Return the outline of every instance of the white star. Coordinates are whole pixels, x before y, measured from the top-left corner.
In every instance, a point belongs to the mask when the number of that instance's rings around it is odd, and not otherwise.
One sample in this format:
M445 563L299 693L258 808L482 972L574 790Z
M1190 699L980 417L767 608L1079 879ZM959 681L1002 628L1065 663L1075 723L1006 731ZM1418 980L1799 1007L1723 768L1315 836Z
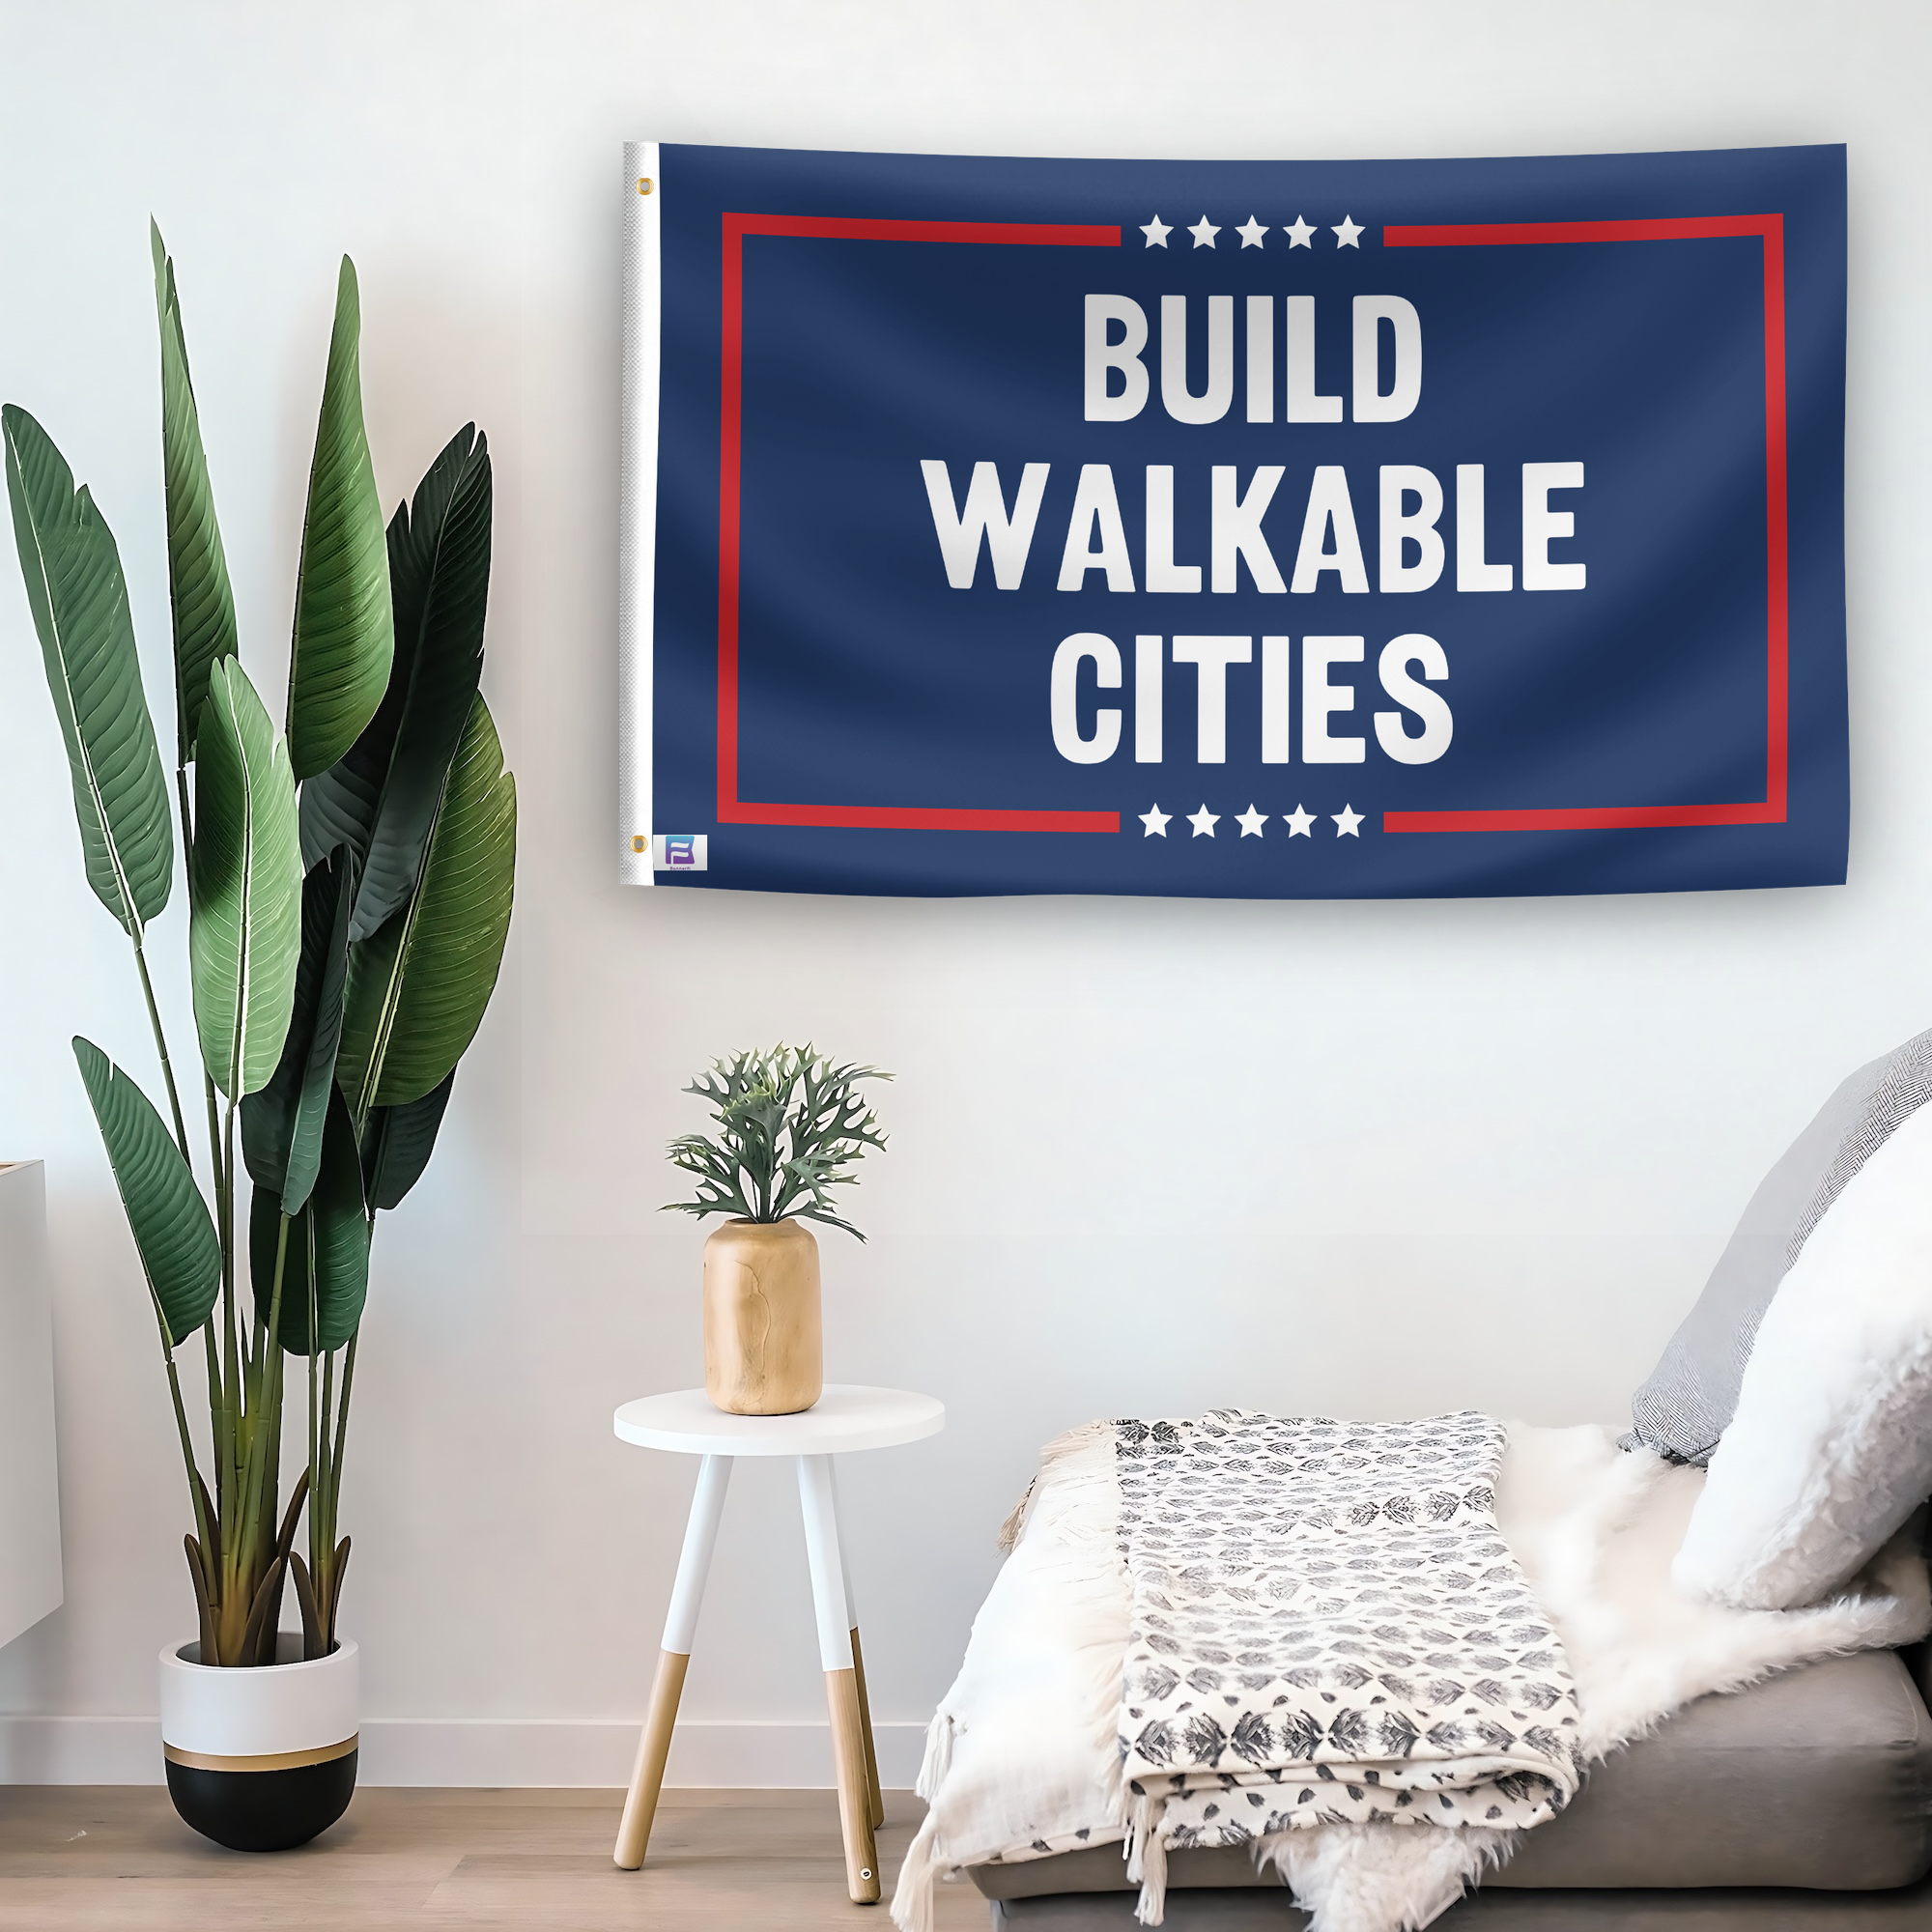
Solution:
M1196 813L1189 815L1187 820L1193 828L1193 836L1197 838L1205 836L1210 838L1214 836L1214 827L1218 822L1219 815L1211 813L1204 804Z
M1210 223L1205 213L1200 222L1186 230L1193 236L1195 248L1215 246L1214 239L1220 231L1219 227Z
M1364 814L1356 814L1346 803L1342 812L1331 815L1338 828L1337 837L1358 837L1358 827L1363 821Z
M1166 829L1172 815L1163 813L1156 803L1149 812L1138 816L1146 829L1143 837L1166 837Z
M1236 821L1240 826L1242 838L1251 836L1262 838L1267 815L1262 813L1251 804L1246 813L1237 815Z
M1295 223L1284 227L1284 232L1290 237L1290 247L1312 248L1312 236L1317 230L1298 214Z
M1172 224L1163 224L1156 213L1151 222L1141 226L1141 231L1147 239L1145 246L1166 248L1168 236L1172 231Z
M1264 245L1264 238L1268 231L1264 225L1259 223L1257 218L1251 214L1248 222L1234 231L1241 236L1243 249L1251 246L1259 248Z
M1331 230L1338 236L1338 248L1345 247L1358 248L1358 238L1365 230L1359 225L1353 223L1350 217L1345 214L1344 222Z
M1283 814L1284 820L1290 827L1290 836L1312 838L1312 826L1315 821L1314 815L1309 813L1298 804L1294 812L1291 814Z

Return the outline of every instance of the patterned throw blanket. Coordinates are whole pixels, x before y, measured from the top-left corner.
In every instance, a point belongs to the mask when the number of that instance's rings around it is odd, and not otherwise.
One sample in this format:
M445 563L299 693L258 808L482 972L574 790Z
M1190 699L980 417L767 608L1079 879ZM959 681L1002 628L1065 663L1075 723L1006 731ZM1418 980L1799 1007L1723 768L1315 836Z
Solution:
M1506 1437L1502 1424L1473 1410L1411 1423L1347 1423L1223 1410L1191 1422L1115 1423L1121 1548L1132 1596L1119 1743L1132 1803L1129 1876L1144 1885L1142 1918L1158 1923L1169 1849L1236 1844L1315 1824L1408 1823L1520 1830L1557 1814L1579 1787L1582 1767L1577 1699L1562 1649L1495 1522L1494 1489Z

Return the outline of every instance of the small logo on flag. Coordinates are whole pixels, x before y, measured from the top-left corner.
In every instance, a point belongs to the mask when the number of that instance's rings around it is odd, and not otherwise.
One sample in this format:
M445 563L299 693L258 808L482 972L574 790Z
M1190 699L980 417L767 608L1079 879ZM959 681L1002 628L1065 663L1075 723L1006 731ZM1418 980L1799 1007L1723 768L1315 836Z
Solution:
M701 871L708 868L708 836L700 834L660 834L652 838L652 862L654 870Z

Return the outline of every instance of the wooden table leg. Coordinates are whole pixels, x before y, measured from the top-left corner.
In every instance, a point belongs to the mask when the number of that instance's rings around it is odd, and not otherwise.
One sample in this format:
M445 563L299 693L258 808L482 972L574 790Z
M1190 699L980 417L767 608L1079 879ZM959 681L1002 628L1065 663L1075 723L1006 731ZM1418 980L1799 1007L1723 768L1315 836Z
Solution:
M618 1867L635 1870L643 1862L658 1803L701 1599L717 1537L732 1465L730 1457L707 1456L702 1461L680 1556L648 1710L612 1855Z
M866 1731L861 1710L829 1455L797 1458L799 1486L831 1726L849 1896L856 1903L876 1903L882 1894L867 1765Z
M875 1832L884 1826L885 1814L859 1629L855 1622L850 1628L850 1636L860 1728L868 1796L869 1814Z
M845 1597L862 1733L864 1745L871 1821L875 1831L884 1827L885 1815L867 1681L854 1595L841 1527L839 1533L840 1569ZM839 1514L836 1466L829 1464L835 1521Z

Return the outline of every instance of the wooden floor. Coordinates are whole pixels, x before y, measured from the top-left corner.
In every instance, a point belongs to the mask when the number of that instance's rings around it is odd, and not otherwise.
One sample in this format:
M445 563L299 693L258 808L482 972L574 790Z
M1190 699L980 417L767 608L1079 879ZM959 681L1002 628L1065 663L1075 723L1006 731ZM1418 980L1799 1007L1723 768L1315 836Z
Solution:
M0 1786L0 1927L6 1932L249 1932L265 1927L373 1932L408 1927L448 1932L599 1932L606 1926L631 1932L893 1932L886 1906L856 1907L846 1897L834 1793L666 1791L644 1869L622 1873L610 1861L622 1796L619 1792L359 1789L343 1820L307 1848L270 1856L232 1855L200 1838L176 1819L164 1788ZM909 1793L889 1793L880 1851L887 1896L923 1807ZM937 1932L986 1932L988 1908L968 1884L938 1887Z

